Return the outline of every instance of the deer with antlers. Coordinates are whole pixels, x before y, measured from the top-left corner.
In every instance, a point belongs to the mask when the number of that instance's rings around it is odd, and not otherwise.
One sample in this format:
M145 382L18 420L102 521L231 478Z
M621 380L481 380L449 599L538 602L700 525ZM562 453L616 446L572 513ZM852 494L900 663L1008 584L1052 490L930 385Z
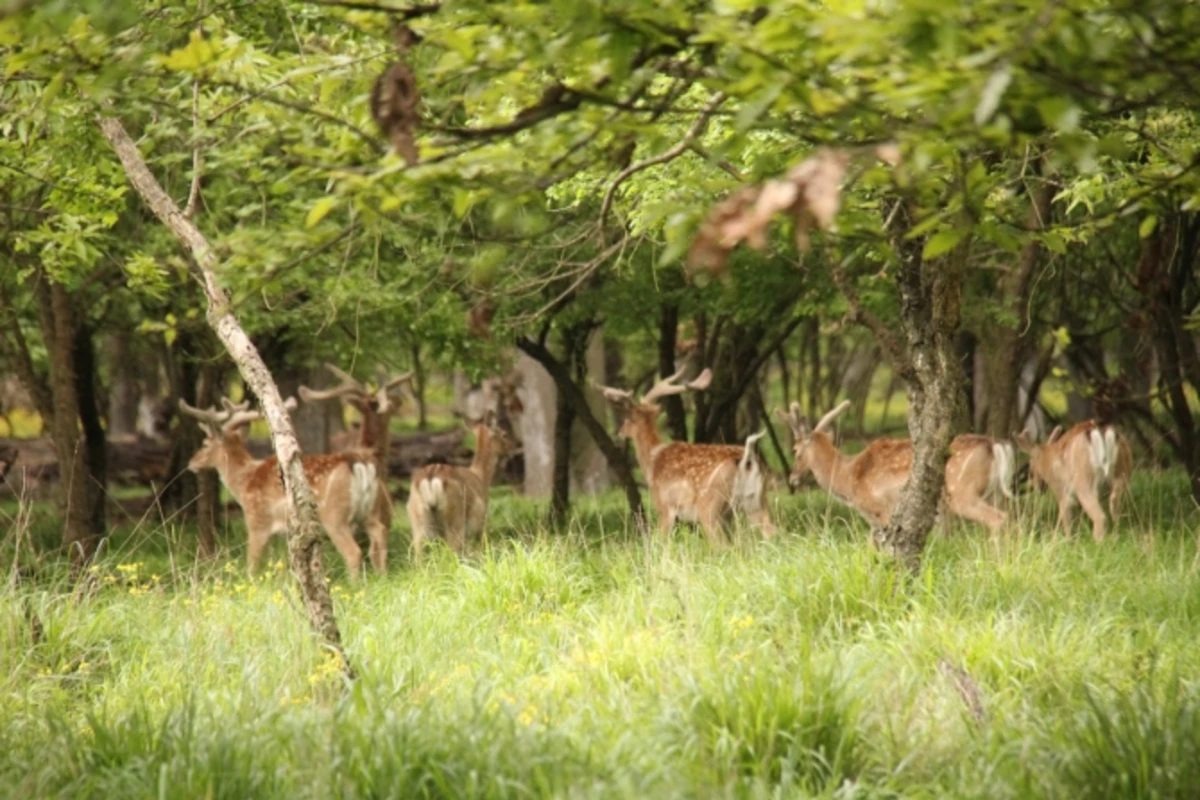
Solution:
M1101 425L1094 421L1086 421L1073 426L1063 435L1061 426L1054 428L1045 444L1036 446L1025 432L1016 435L1015 439L1019 447L1030 455L1030 473L1035 482L1045 483L1055 495L1059 509L1058 526L1065 533L1070 533L1073 508L1077 500L1093 523L1093 539L1098 542L1105 538L1107 521L1100 497L1107 489L1109 510L1115 525L1122 499L1127 490L1132 471L1132 453L1127 438L1112 425Z
M196 409L180 399L179 406L182 413L198 420L207 435L203 443L188 463L188 470L215 469L224 484L243 509L248 535L248 565L252 573L257 570L265 546L272 536L286 532L286 502L276 456L257 461L247 450L242 433L243 426L262 418L262 412L248 409L248 401L237 405L223 397L224 410ZM379 486L373 454L365 449L333 455L304 456L303 465L317 503L320 520L345 561L352 580L358 579L362 566L362 551L352 534L356 527L364 527L370 543L370 559L376 571L382 574L386 569L388 527L381 518L377 501ZM295 398L289 398L288 409L295 408Z
M416 561L422 559L425 542L433 537L442 538L455 553L462 553L468 541L481 535L486 524L490 486L501 460L517 449L517 442L498 423L494 412L488 410L483 419L469 425L474 435L476 447L471 465L467 467L439 464L425 466L414 474L407 507L412 529L412 544Z
M384 380L374 389L356 379L332 363L326 363L325 368L339 380L338 385L330 389L316 390L301 385L298 391L303 402L317 402L338 399L355 409L362 416L357 443L354 447L372 450L376 455L381 477L386 478L388 464L390 441L389 425L391 417L399 408L402 401L401 391L412 382L413 375L412 371Z
M803 419L798 403L793 403L789 412L776 411L792 431L794 439L794 465L789 481L795 486L810 471L820 486L862 514L873 526L882 527L888 523L912 468L913 444L909 438L883 438L874 440L861 452L852 456L845 455L835 447L828 430L836 418L850 407L848 399L829 412L811 429ZM986 436L967 434L956 437L951 443L946 469L944 502L952 514L983 524L994 533L1005 524L1006 515L984 499L997 492L1011 498L1014 455L1011 445Z
M617 435L633 441L638 463L650 488L652 500L657 512L659 530L668 532L680 521L698 522L712 546L723 546L726 541L724 533L736 512L741 511L768 536L776 531L766 510L764 473L757 451L757 443L766 431L749 436L744 446L663 442L656 426L661 409L657 401L664 397L707 388L712 378L711 370L706 369L693 381L681 382L685 367L673 375L658 382L637 401L631 391L599 386L606 400L624 417Z

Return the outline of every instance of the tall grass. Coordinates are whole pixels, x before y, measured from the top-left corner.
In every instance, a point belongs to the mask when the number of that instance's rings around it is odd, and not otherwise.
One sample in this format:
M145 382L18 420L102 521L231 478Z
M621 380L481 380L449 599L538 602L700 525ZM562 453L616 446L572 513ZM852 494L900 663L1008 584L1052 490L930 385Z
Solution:
M197 565L187 531L159 525L118 532L82 588L70 583L58 562L22 551L21 568L0 590L0 794L16 797L1026 797L1183 797L1200 787L1200 553L1181 475L1138 477L1131 510L1114 537L1097 546L1081 524L1072 539L1049 535L1046 499L1022 500L1017 528L994 542L979 529L955 525L934 536L923 573L910 578L870 551L862 524L818 491L777 498L782 535L764 543L747 532L728 550L713 553L694 530L649 540L627 529L618 496L580 503L569 529L550 532L539 524L544 508L521 498L497 495L488 544L461 560L440 549L420 568L403 558L406 522L397 520L391 574L355 587L334 567L334 597L360 681L347 686L333 657L310 638L277 541L272 566L253 580L243 574L240 531L228 531L224 560ZM0 568L11 577L14 535L0 544Z

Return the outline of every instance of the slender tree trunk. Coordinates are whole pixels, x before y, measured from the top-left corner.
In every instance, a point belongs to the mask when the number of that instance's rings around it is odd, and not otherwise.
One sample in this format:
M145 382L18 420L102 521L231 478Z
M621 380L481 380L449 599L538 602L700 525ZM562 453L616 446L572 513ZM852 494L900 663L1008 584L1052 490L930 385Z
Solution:
M1004 300L1007 316L1015 321L989 320L989 334L981 342L984 381L983 402L974 415L977 429L999 438L1008 438L1017 427L1018 399L1022 371L1031 354L1037 331L1030 316L1031 296L1037 269L1042 260L1044 248L1039 239L1031 238L1024 247L1018 263L1001 279L997 294ZM1049 223L1052 203L1056 187L1045 179L1031 192L1027 229L1040 230Z
M103 118L98 124L120 159L127 175L139 194L160 221L189 249L199 270L208 301L207 320L237 365L243 378L259 399L270 430L285 490L287 517L287 541L292 571L298 581L312 627L341 658L345 673L352 678L354 673L344 653L323 564L322 551L324 532L318 517L316 503L302 464L301 454L289 416L274 381L253 344L233 314L228 295L218 284L214 271L219 262L215 252L201 233L158 184L120 121L113 118Z
M412 389L417 407L418 418L417 429L423 432L428 429L426 394L426 374L423 362L421 358L421 349L419 343L412 343L411 352L413 371Z
M666 378L674 374L676 370L677 332L678 324L678 305L669 301L661 306L659 328L658 366L660 378ZM688 441L686 414L681 395L672 395L662 399L661 404L666 413L667 427L672 439L679 441Z
M84 436L85 452L88 473L87 496L91 530L101 538L107 533L106 506L107 496L107 452L105 432L100 415L99 399L96 394L97 379L94 344L90 329L82 323L75 327L75 336L73 350L74 368L80 420Z
M133 436L137 430L139 394L136 377L135 362L130 351L129 341L130 335L123 331L110 336L107 341L106 356L112 378L109 392L107 416L108 424L107 429L109 437Z
M567 520L570 505L571 467L571 435L575 417L574 408L565 392L558 390L556 394L556 412L553 441L553 477L549 518L551 527L556 529L562 526Z
M517 340L517 345L520 350L539 363L554 380L559 393L567 396L579 420L589 432L596 444L600 448L625 492L630 511L639 527L644 526L645 520L640 494L625 452L608 434L603 425L592 412L582 391L573 381L570 371L541 344L531 339L523 337Z

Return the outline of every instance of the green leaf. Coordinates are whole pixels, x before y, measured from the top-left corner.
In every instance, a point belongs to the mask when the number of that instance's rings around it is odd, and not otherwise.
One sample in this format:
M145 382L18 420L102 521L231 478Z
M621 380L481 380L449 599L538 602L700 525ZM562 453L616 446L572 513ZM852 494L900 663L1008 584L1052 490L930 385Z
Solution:
M926 243L923 250L923 258L928 259L935 258L952 250L962 239L966 233L966 228L943 228L931 237Z
M1144 239L1149 237L1154 231L1157 225L1157 219L1156 215L1152 214L1144 218L1139 227L1139 238Z
M309 211L306 217L305 224L306 228L311 228L315 226L330 213L337 204L338 200L336 196L330 195L322 198L315 203Z
M988 78L974 112L974 118L976 125L984 125L991 119L997 109L1004 94L1012 79L1011 67L1005 65L992 73Z
M60 92L64 85L66 77L66 71L59 71L46 86L41 95L40 103L43 108L48 108L50 104Z

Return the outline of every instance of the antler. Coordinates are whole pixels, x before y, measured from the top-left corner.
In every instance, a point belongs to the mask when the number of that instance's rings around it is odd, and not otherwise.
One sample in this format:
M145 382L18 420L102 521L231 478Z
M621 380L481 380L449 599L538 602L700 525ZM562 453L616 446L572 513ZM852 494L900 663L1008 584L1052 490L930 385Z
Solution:
M680 394L689 390L705 390L711 382L712 374L710 369L706 368L692 381L682 384L677 382L686 370L686 365L673 375L658 382L642 397L641 403L650 403L662 397Z
M357 399L365 400L370 394L366 386L332 363L326 362L323 366L341 381L338 386L325 390L313 390L306 386L299 386L300 397L306 402L320 401L352 395L357 395Z
M807 425L803 417L802 411L799 402L793 401L790 406L790 410L786 412L782 409L778 408L775 409L777 415L787 424L793 435L797 439L803 438L807 431Z
M822 417L813 430L814 433L821 432L825 430L836 418L851 406L850 400L845 400L823 417Z
M196 419L209 431L210 435L224 435L242 426L263 418L262 412L258 410L249 410L249 400L236 404L226 397L222 397L224 409L219 411L212 407L201 410L190 405L181 398L178 402L181 413ZM298 406L294 397L288 397L284 404L286 410L293 411Z

